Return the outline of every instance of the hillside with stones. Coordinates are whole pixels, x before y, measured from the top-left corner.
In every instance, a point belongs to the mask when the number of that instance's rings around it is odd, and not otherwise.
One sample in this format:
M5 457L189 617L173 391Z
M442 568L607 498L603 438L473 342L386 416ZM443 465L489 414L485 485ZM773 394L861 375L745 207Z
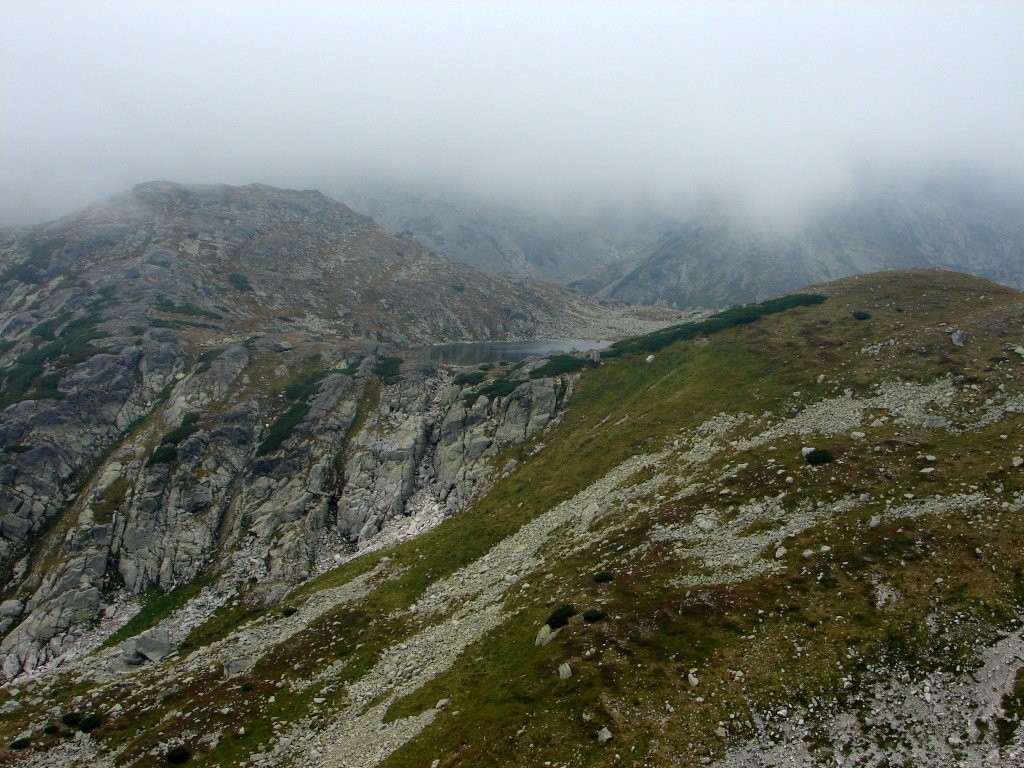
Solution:
M878 273L814 287L803 294L662 330L610 348L599 362L568 356L457 372L420 363L338 359L320 342L282 352L257 341L228 347L152 390L165 399L135 425L68 497L44 538L15 571L2 611L8 628L0 721L7 762L17 765L475 766L479 765L626 766L1016 765L1024 755L1024 636L1021 516L1024 512L1024 294L950 271ZM95 616L86 632L29 637L81 610ZM265 422L294 408L293 427L277 445Z
M154 182L65 220L0 234L0 572L4 600L0 613L0 653L6 677L56 664L124 622L143 596L206 579L227 595L236 584L257 578L266 601L381 534L392 519L416 514L428 522L457 511L495 475L489 460L503 446L525 439L556 417L570 383L558 376L535 378L520 372L522 389L513 402L463 404L452 371L429 364L417 345L431 342L520 338L611 338L665 324L671 314L607 308L543 283L492 278L428 252L414 241L387 235L376 224L319 194L263 187L196 187Z

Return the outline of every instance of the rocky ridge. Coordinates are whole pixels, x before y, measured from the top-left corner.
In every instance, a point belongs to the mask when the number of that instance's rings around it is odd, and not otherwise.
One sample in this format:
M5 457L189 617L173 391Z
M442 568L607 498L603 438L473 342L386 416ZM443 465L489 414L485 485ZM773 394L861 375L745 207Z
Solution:
M221 588L202 592L210 612L223 605L239 586L258 579L260 600L273 601L292 586L373 540L402 538L462 509L496 474L489 462L501 448L529 437L556 417L572 390L568 377L535 378L503 368L496 372L513 385L499 397L477 397L469 408L451 370L430 365L409 347L437 341L563 336L596 338L664 325L672 314L608 310L561 289L535 282L491 278L429 252L413 240L388 235L371 221L320 194L264 187L188 186L160 182L137 186L132 192L52 224L0 232L0 572L5 598L0 615L4 675L11 677L95 647L139 609L138 596L164 593L202 577Z

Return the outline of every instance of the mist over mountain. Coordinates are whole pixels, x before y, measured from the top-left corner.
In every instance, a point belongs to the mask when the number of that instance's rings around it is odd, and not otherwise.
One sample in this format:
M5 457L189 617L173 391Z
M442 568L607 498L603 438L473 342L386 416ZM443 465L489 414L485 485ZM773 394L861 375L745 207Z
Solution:
M167 179L190 183L264 184L337 193L354 178L376 179L400 189L455 190L558 217L591 207L626 208L638 200L669 209L710 196L766 221L791 220L855 183L862 166L883 170L969 167L1007 179L1024 178L1024 104L1018 83L1024 67L1024 8L1014 3L775 4L705 3L415 3L366 3L260 4L258 11L240 14L232 3L11 3L0 8L0 78L5 114L0 126L0 225L35 223L64 215L146 180Z
M0 11L0 764L19 768L523 768L1023 767L1024 745L1024 4L1003 2L375 2L7 0Z
M760 299L809 284L848 275L888 269L941 268L970 272L1011 286L1024 286L1024 189L988 175L961 170L957 172L872 175L843 193L823 198L797 218L774 222L756 218L729 201L707 200L670 207L652 204L558 212L504 204L455 192L365 186L336 194L392 230L407 235L452 258L496 274L527 275L563 283L600 298L677 307L726 305Z

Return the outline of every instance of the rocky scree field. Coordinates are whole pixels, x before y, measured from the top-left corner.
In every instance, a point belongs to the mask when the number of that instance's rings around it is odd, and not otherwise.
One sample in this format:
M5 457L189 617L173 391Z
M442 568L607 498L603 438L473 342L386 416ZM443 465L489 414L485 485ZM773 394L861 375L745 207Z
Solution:
M275 561L307 538L282 534L294 521L268 525L273 543L249 549L225 530L264 534L265 521L294 514L287 505L258 503L275 485L246 485L213 538L222 574L254 573L220 594L201 575L144 604L122 631L50 669L23 672L3 688L0 723L8 763L23 765L475 766L479 765L626 766L1015 765L1024 747L1018 723L1024 707L1021 542L1024 480L1024 294L971 277L937 270L872 274L815 287L800 297L632 342L598 365L574 357L461 374L426 410L461 409L440 420L440 435L474 409L507 410L525 385L562 392L554 417L533 419L508 442L491 441L488 481L454 514L329 567L334 545L305 557L309 576L292 588L274 576ZM288 436L292 450L315 451L327 429L359 436L414 398L411 383L345 373L319 377L303 433ZM364 388L351 419L318 404L328 385ZM181 406L133 455L152 458L161 428L192 429ZM310 380L302 352L282 380L301 395ZM76 537L89 516L79 495L76 521L57 540L86 552ZM417 464L409 498L439 482ZM38 560L60 564L69 556L41 551Z

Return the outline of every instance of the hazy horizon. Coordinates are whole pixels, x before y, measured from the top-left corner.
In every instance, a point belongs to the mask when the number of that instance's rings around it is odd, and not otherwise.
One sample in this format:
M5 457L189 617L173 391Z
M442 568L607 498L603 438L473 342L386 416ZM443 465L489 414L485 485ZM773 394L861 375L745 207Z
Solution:
M191 3L7 2L0 9L0 91L5 109L0 125L0 225L26 224L58 217L146 181L162 179L191 183L268 184L337 194L358 183L438 190L556 211L582 206L629 205L641 201L668 207L712 195L765 218L785 218L869 175L969 170L1014 182L1024 175L1024 101L1018 74L1024 71L1024 6L1014 4L514 3Z

